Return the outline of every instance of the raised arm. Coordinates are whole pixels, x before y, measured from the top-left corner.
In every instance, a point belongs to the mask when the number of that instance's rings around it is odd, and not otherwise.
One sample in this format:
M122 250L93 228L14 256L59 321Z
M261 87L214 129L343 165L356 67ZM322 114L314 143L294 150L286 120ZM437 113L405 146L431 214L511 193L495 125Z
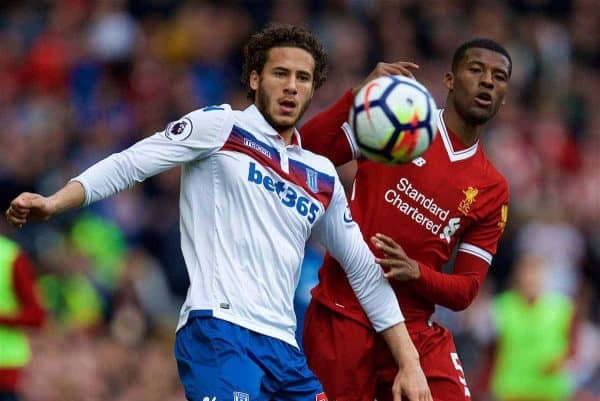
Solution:
M418 65L408 62L397 62L393 63L378 63L376 67L362 83L343 94L334 104L314 117L300 128L304 148L327 157L337 166L344 164L361 156L356 146L351 129L347 122L350 109L354 99L354 95L368 82L381 76L400 75L414 78L411 69L417 69Z
M350 138L347 137L347 131L343 127L347 122L349 111L352 105L354 96L350 89L331 106L314 117L300 128L303 147L315 153L323 155L332 161L336 167L356 158Z

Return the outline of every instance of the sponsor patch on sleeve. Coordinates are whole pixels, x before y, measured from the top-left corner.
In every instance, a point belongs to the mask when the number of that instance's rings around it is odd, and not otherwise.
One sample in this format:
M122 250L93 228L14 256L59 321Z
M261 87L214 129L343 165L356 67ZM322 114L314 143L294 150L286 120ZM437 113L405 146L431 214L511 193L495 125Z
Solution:
M498 227L500 227L503 231L507 223L508 215L508 204L503 204L501 208L501 211L500 220L498 223Z
M165 136L169 139L175 141L183 141L187 139L191 135L193 127L192 121L187 117L171 123L166 127L165 132Z

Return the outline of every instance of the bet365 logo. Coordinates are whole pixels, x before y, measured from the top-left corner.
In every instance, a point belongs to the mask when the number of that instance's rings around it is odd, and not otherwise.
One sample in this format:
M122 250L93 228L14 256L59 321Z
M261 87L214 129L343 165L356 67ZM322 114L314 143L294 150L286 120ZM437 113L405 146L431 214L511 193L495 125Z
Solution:
M451 238L457 231L460 227L460 218L456 217L454 217L449 220L447 225L444 228L442 233L440 234L440 238L446 240L448 244L449 243L451 242Z
M276 194L279 198L284 206L295 209L297 213L306 218L311 225L315 221L320 210L319 206L308 198L304 196L299 195L297 191L290 185L285 182L275 180L270 176L263 173L257 168L255 162L250 162L248 176L248 181L261 186L268 191Z

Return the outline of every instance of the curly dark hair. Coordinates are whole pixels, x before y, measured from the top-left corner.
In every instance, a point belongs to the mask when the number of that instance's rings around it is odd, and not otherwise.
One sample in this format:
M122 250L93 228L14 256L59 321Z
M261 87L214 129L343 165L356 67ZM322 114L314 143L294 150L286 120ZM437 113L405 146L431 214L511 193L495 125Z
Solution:
M241 80L247 89L247 99L254 100L255 92L249 85L251 71L255 71L260 75L267 60L269 50L274 47L295 47L303 49L310 53L315 60L314 79L314 85L316 90L326 81L327 73L327 55L321 42L309 31L302 27L285 24L269 24L263 30L252 35L244 49L244 61L241 76Z

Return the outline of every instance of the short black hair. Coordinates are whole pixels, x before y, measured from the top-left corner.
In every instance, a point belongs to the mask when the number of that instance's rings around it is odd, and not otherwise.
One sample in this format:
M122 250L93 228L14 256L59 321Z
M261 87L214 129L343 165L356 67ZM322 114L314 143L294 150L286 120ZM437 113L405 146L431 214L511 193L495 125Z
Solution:
M327 56L323 44L308 29L301 27L288 24L269 24L263 30L252 35L244 49L244 59L241 76L241 80L247 89L247 99L254 100L255 91L249 85L250 76L252 71L256 71L261 74L267 59L269 50L275 47L295 47L303 49L310 53L315 60L314 79L315 90L317 89L326 81L327 73Z
M465 55L466 51L471 48L481 48L488 49L503 55L508 59L509 63L509 77L512 72L512 60L510 55L506 49L502 45L495 41L491 39L485 38L477 38L468 41L460 45L456 50L453 56L452 63L452 71L456 72L459 64Z

